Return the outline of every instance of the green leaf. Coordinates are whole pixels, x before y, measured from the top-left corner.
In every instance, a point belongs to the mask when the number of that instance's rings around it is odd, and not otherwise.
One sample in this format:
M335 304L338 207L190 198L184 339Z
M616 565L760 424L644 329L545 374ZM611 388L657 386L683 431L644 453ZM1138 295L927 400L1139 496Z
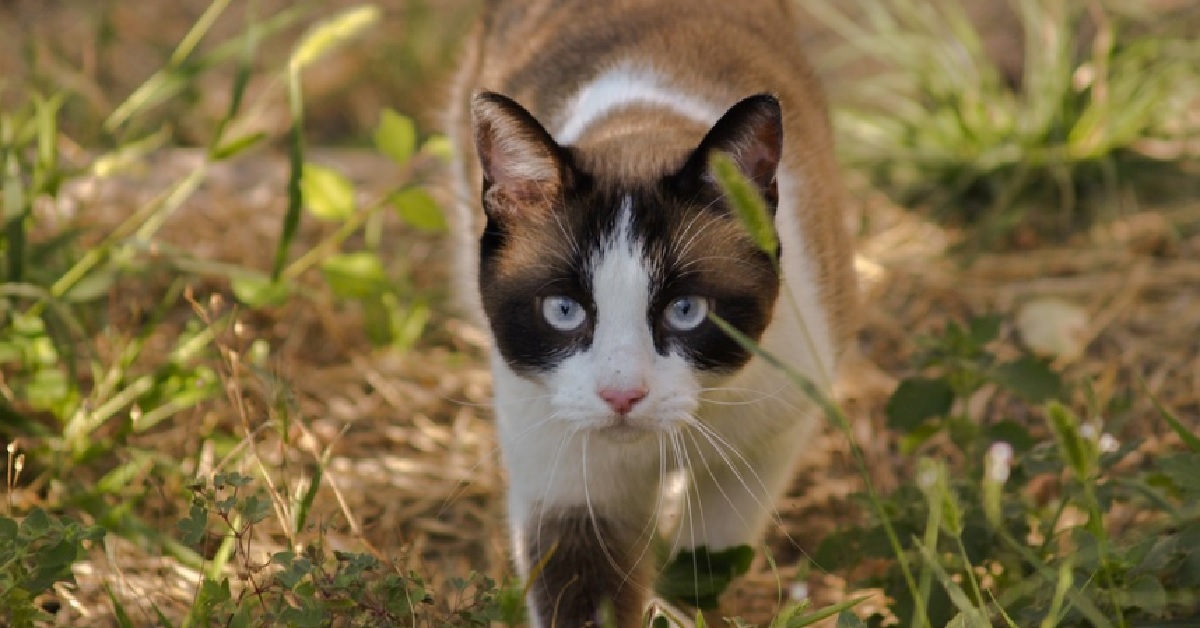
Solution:
M1030 433L1026 426L1013 420L1002 420L986 427L986 435L990 441L1002 441L1008 443L1018 454L1027 451L1038 442Z
M969 337L979 348L993 341L998 337L1002 322L1002 317L998 315L986 315L972 318L969 322Z
M1158 464L1162 472L1179 488L1196 496L1200 496L1200 453L1184 453L1170 456L1160 460Z
M711 157L709 163L710 171L726 195L735 214L758 247L773 257L778 254L779 244L772 217L763 198L755 186L741 171L731 156L716 151Z
M452 142L445 135L435 135L428 138L422 146L421 151L426 154L433 156L443 161L448 162L452 160L455 154L455 150Z
M345 176L333 169L311 163L305 163L301 172L300 188L305 205L311 214L318 219L333 221L344 220L352 216L356 209L355 191L352 183Z
M110 266L105 266L90 272L69 288L62 296L63 301L71 303L83 303L93 301L108 295L118 275L118 271Z
M254 495L249 496L238 505L238 511L249 523L253 524L258 523L266 519L271 513L271 502L267 499Z
M17 522L12 519L5 517L0 517L0 541L12 542L16 541L19 528Z
M189 516L178 521L177 526L180 530L181 536L181 540L188 545L196 545L203 539L207 531L208 517L208 510L202 506L197 504L193 504L190 509Z
M909 455L915 452L930 439L943 431L943 425L939 422L926 422L909 429L900 436L898 444L902 454Z
M245 274L231 277L231 287L236 298L246 305L252 308L258 308L283 305L291 294L290 284L281 281L276 282L266 277L258 275Z
M381 261L376 254L364 251L333 255L322 263L321 269L334 294L342 298L367 298L387 288L388 280Z
M184 623L187 626L206 626L210 625L213 612L220 605L232 599L228 579L222 578L219 582L206 577L201 583L200 590L194 599L192 607Z
M23 539L29 540L36 539L45 535L50 531L53 523L45 511L40 508L35 508L26 515L22 521L20 527L20 534Z
M700 546L691 551L682 549L660 574L656 586L657 592L667 600L684 602L702 610L717 609L720 596L734 579L747 573L755 551L748 545L742 545L711 553L706 546Z
M384 109L379 123L373 135L374 144L379 151L389 157L399 165L403 165L407 163L417 148L417 133L415 124L411 118L400 114L391 109Z
M424 231L433 232L444 232L447 228L447 224L444 214L437 203L427 191L421 188L409 188L395 194L389 199L401 219L411 226Z
M1030 356L996 366L992 374L993 379L1031 403L1039 403L1059 397L1062 393L1063 384L1060 376L1051 369L1049 363Z
M1129 585L1125 593L1128 598L1127 602L1138 607L1153 616L1160 616L1168 606L1169 596L1160 578L1149 575L1143 575L1138 577Z
M916 428L929 419L944 416L951 411L954 399L953 389L945 379L937 378L914 377L903 380L890 398L885 408L889 427L907 432Z
M54 367L37 370L26 384L24 393L31 406L40 410L52 409L70 395L71 389L71 384L66 374Z

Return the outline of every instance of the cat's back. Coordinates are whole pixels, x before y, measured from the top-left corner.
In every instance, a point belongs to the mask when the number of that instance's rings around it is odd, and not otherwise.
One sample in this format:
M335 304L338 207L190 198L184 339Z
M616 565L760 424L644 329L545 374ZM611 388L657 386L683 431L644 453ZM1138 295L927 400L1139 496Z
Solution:
M538 117L551 116L571 95L601 73L618 66L644 66L722 102L723 108L747 95L747 90L768 88L814 94L818 100L810 106L800 97L795 105L820 118L824 109L815 80L804 59L792 13L784 0L608 0L492 0L485 3L478 43L483 53L477 82L514 98Z

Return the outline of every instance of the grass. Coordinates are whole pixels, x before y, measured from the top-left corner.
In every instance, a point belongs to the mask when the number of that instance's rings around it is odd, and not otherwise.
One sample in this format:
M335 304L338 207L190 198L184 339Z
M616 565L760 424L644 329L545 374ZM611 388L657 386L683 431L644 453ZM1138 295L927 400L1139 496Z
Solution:
M887 3L814 4L810 10L845 39L849 58L867 57L881 68L869 81L860 81L836 117L845 161L871 174L876 183L906 204L930 205L939 219L975 225L974 233L986 243L1011 242L1013 234L1058 240L1120 207L1124 188L1162 185L1164 171L1172 171L1183 147L1200 134L1200 124L1191 113L1200 94L1200 44L1181 27L1172 32L1162 19L1149 31L1117 3L1008 0L1020 32L998 45L987 46L988 31L972 22L961 2L903 0ZM1017 59L1005 66L997 56Z
M424 184L447 149L412 117L379 105L351 137L390 161L386 185L364 185L356 169L322 158L316 143L344 123L309 88L399 14L421 25L442 19L429 3L369 4L322 11L318 3L298 3L286 10L213 0L163 53L160 66L110 104L38 52L27 85L7 84L0 113L0 201L5 219L0 267L0 433L7 445L5 505L0 521L0 624L49 625L82 576L103 582L104 596L81 605L118 625L329 625L479 625L521 623L522 587L499 569L453 571L425 563L433 552L421 547L447 527L380 550L372 540L387 518L354 506L334 458L361 429L372 442L412 422L435 424L396 457L411 464L436 433L449 442L467 442L472 432L451 416L432 420L418 411L380 424L318 421L303 383L316 360L288 365L289 336L301 336L305 351L336 363L365 355L420 362L404 382L414 394L446 394L430 348L459 370L480 359L443 322L435 287L421 281L420 248L445 228L435 193ZM836 617L837 625L974 626L1145 626L1200 617L1200 450L1193 423L1132 378L1117 394L1106 371L1064 367L1021 348L1009 316L965 316L919 338L896 371L901 380L882 408L897 454L895 486L883 486L849 413L805 380L795 382L819 397L862 479L861 517L846 517L806 559L820 570L844 575L852 598L839 604L794 603L775 611L771 626L801 626ZM1145 146L1184 145L1194 131L1182 108L1196 88L1195 43L1098 8L1025 0L1013 4L1028 36L1021 81L1008 83L955 3L863 4L866 20L852 21L828 6L821 15L856 51L888 59L894 73L866 83L876 92L837 112L848 163L900 197L934 199L952 224L978 222L990 242L1042 221L1077 235L1081 216L1098 212L1093 192L1120 187L1134 162L1181 168L1186 152L1149 154ZM287 154L270 228L232 261L205 248L202 233L164 236L187 213L209 205L221 172L247 172L271 153ZM449 45L428 34L418 41L386 45L414 71L382 73L371 56L368 75L390 82L381 92L428 91L432 71L417 60L445 61ZM94 219L106 208L77 189L122 180L148 191L111 220ZM137 570L130 556L151 556L169 566L150 587L182 593L133 601L124 588ZM345 389L368 387L396 396L387 377L365 369L326 389L318 411L334 413ZM99 59L113 40L113 4L98 9ZM194 146L197 157L170 171L160 157L168 145ZM454 486L423 525L438 522L464 487ZM303 333L305 316L332 320L317 339ZM1080 48L1075 33L1089 19L1097 33ZM435 492L435 476L411 473L420 490ZM441 28L457 33L464 18L456 13ZM171 584L170 572L191 574L184 585ZM359 353L328 345L364 343ZM221 93L217 106L196 96ZM388 535L408 534L403 520Z

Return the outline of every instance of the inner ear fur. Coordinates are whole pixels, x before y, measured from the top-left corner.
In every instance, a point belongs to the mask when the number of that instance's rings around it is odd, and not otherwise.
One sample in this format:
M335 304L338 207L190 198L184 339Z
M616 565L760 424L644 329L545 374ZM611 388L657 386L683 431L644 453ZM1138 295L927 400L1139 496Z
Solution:
M563 150L539 122L525 109L510 98L494 92L483 92L473 97L472 108L475 145L483 173L482 201L485 213L491 218L502 223L519 218L541 215L552 209L561 197L569 174Z

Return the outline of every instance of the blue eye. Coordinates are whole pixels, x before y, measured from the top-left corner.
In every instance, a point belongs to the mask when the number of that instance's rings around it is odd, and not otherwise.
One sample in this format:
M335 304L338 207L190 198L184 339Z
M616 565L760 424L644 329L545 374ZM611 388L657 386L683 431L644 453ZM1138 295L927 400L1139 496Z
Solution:
M666 309L664 313L664 321L669 328L678 331L690 331L696 329L705 319L709 310L709 303L707 299L697 296L689 296L675 299Z
M542 313L546 321L556 330L566 332L575 331L582 327L587 318L587 314L580 302L565 296L553 296L542 299Z

